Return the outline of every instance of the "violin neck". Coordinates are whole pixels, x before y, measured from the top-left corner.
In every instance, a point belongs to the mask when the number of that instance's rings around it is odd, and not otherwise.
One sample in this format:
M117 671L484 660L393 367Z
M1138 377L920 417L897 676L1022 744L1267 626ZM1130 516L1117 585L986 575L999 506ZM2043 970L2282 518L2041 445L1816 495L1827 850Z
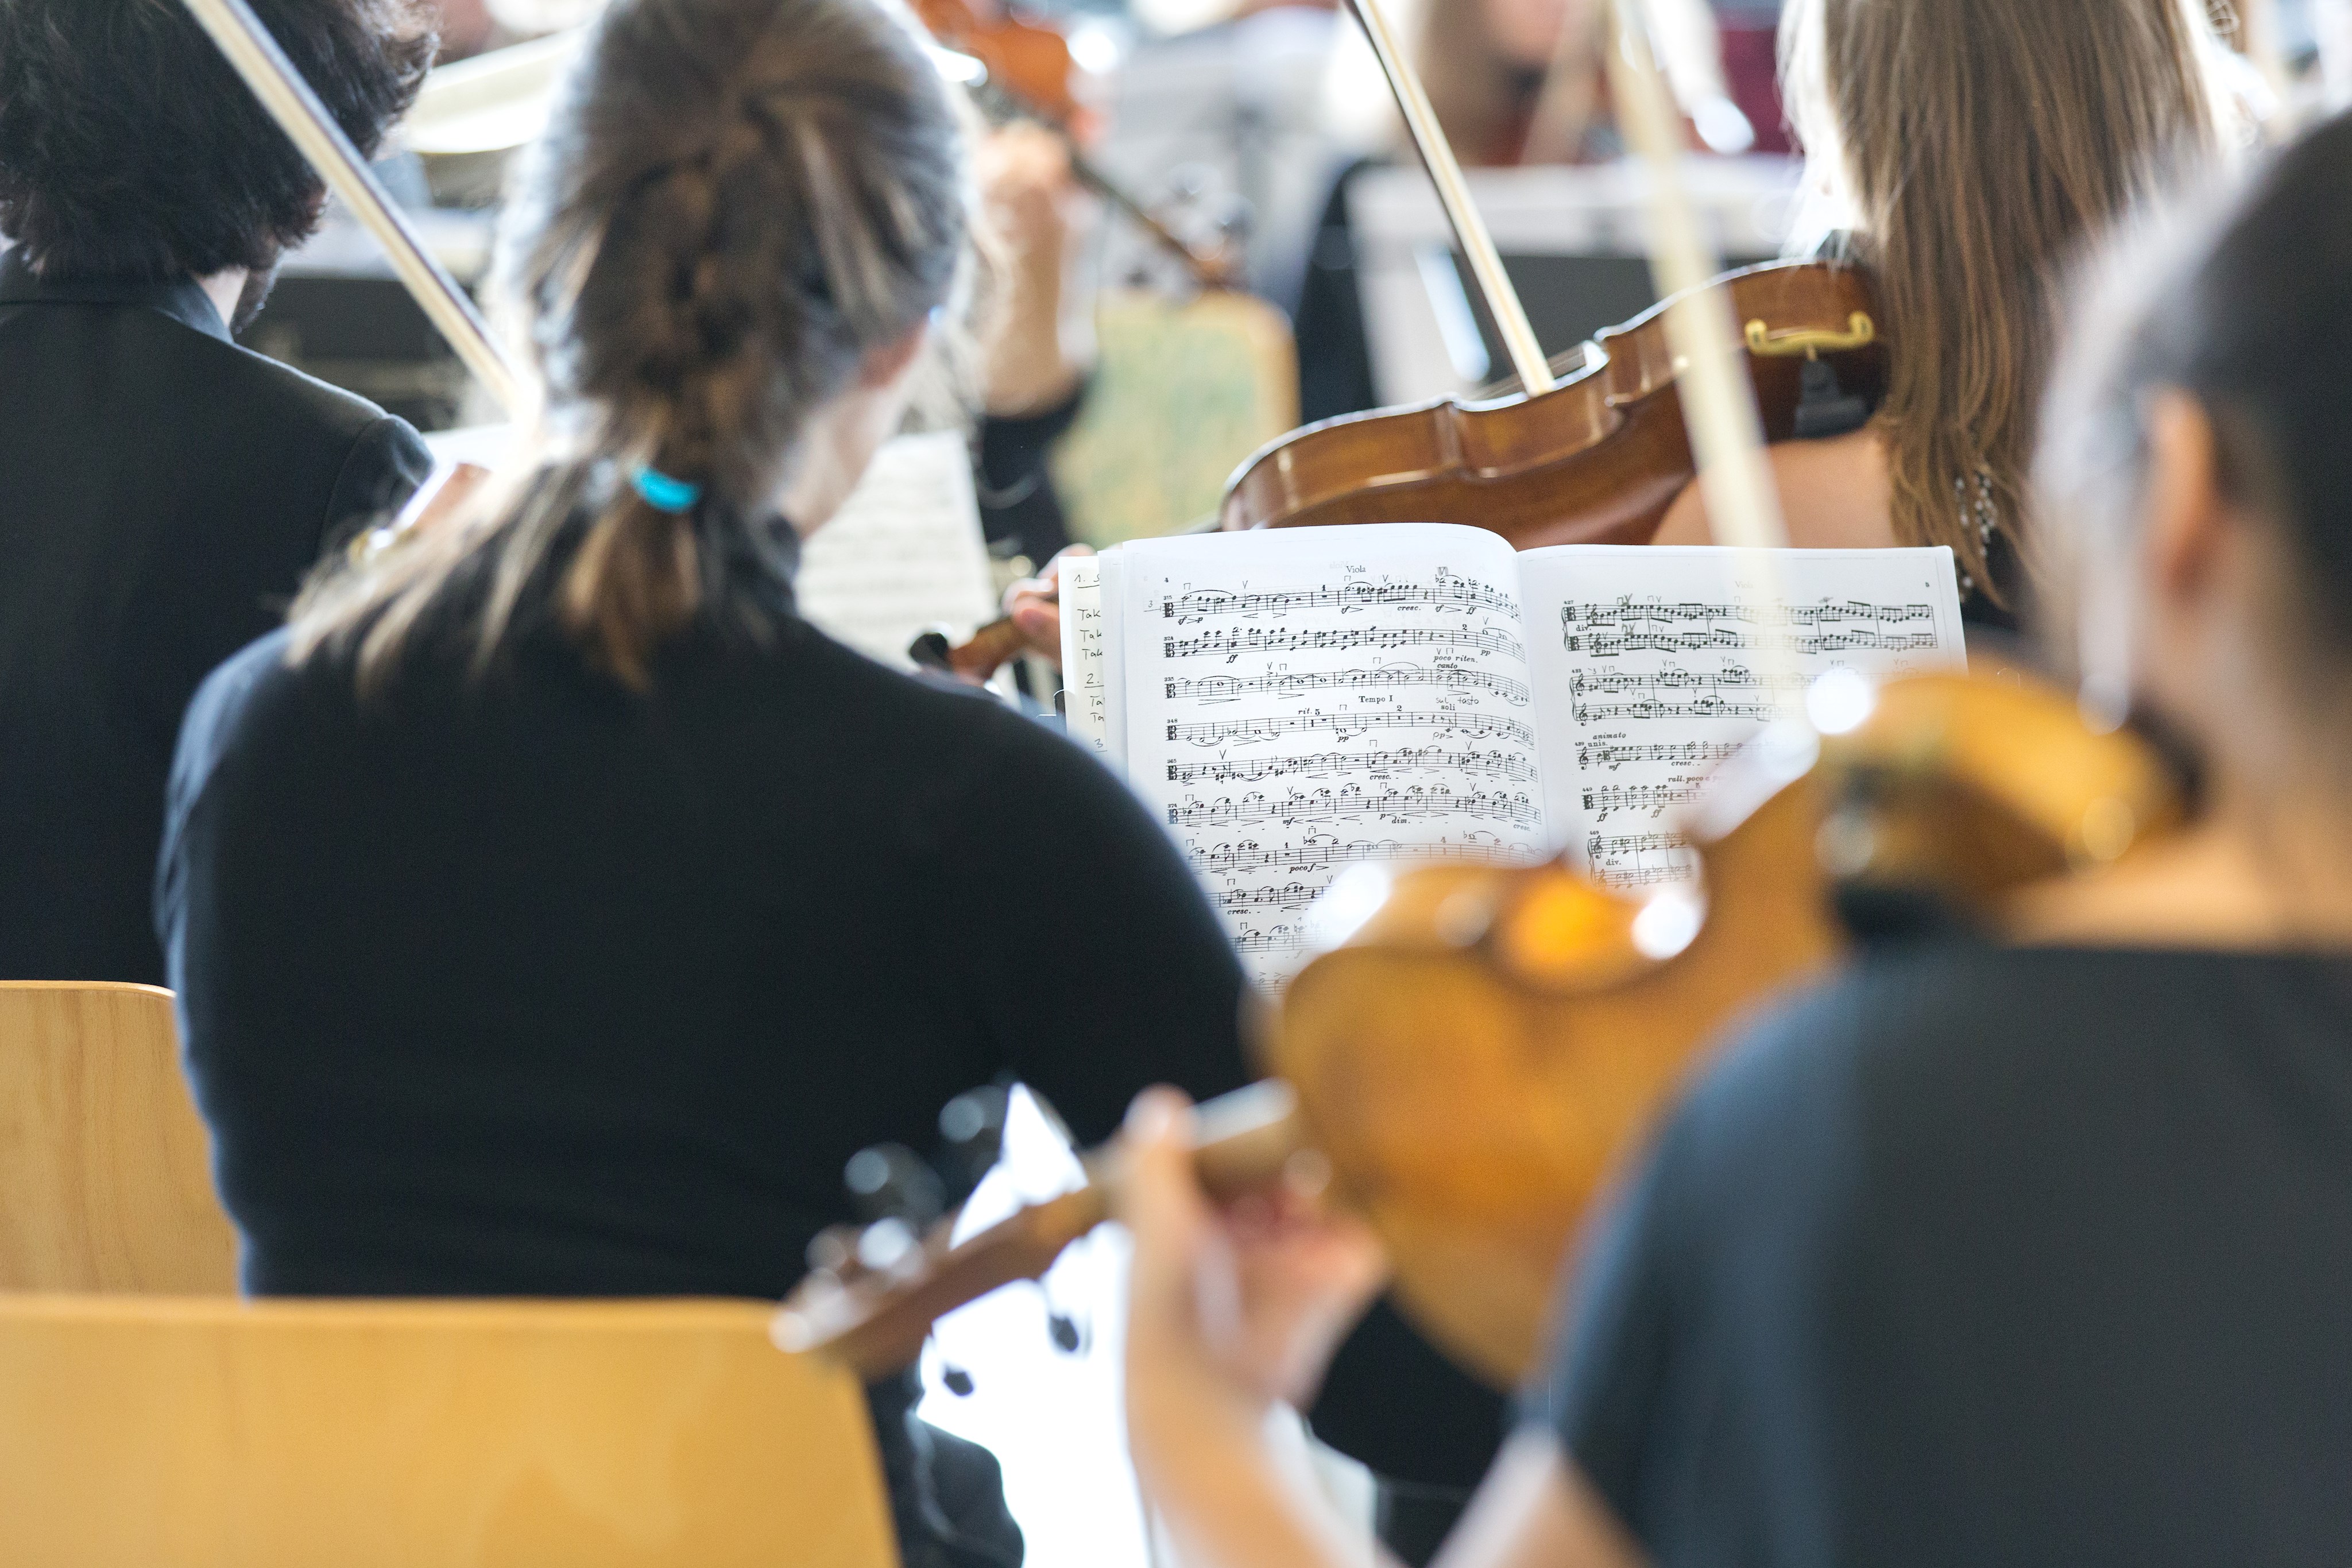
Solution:
M1009 1282L1040 1278L1066 1248L1110 1218L1114 1194L1122 1177L1120 1145L1115 1140L1086 1157L1087 1185L1017 1212L961 1242L950 1242L951 1222L942 1222L925 1241L923 1259L877 1294L838 1289L812 1295L804 1289L785 1303L780 1318L779 1343L791 1350L822 1352L870 1383L914 1363L935 1319ZM1266 1188L1286 1178L1303 1145L1295 1094L1286 1082L1266 1080L1198 1106L1193 1130L1195 1171L1204 1190L1221 1202Z
M1179 235L1139 199L1088 158L1073 143L1070 148L1070 166L1073 176L1082 184L1108 201L1185 266L1202 287L1214 289L1232 286L1228 268L1220 257L1202 253Z
M1551 390L1556 384L1542 350L1487 229L1472 199L1456 156L1429 102L1423 85L1382 9L1381 0L1348 0L1365 32L1435 189L1525 392L1531 397Z

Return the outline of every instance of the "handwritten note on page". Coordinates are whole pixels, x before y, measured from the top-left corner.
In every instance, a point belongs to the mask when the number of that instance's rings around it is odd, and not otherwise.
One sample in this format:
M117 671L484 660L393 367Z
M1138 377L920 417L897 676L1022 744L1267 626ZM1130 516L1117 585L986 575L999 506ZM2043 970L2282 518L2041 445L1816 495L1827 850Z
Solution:
M1511 549L1494 534L1453 526L1385 525L1135 541L1123 548L1121 609L1128 775L1201 876L1252 975L1265 983L1286 978L1303 961L1302 915L1336 873L1353 864L1450 857L1517 862L1536 858L1546 840L1525 640Z
M1796 695L1830 669L1852 668L1872 678L1966 664L1951 552L1942 549L1775 551L1784 601L1756 610L1767 580L1750 552L1708 548L1566 546L1531 551L1519 557L1521 592L1530 634L1530 669L1541 696L1542 764L1549 818L1557 835L1579 851L1601 882L1626 888L1693 879L1697 861L1672 828L1672 818L1696 795L1709 771L1770 721L1777 696ZM1767 653L1785 653L1776 671Z
M1094 555L1064 559L1060 574L1061 658L1065 692L1066 732L1072 739L1099 756L1108 755L1111 704L1107 679L1101 559Z
M996 591L978 514L966 438L957 432L943 432L898 437L882 447L838 515L805 542L795 588L803 615L831 635L885 664L908 669L907 645L922 632L942 624L959 640L996 614Z

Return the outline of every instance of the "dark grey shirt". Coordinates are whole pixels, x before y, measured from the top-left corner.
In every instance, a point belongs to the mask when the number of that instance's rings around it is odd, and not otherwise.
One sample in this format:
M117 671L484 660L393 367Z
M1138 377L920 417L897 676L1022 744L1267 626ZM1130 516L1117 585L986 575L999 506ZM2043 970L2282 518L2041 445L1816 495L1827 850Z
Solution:
M1660 1564L2047 1565L2072 1568L2352 1563L2352 958L2186 952L1996 949L1950 944L1887 958L1778 1011L1734 1046L1668 1123L1622 1200L1592 1238L1548 1403L1566 1446Z

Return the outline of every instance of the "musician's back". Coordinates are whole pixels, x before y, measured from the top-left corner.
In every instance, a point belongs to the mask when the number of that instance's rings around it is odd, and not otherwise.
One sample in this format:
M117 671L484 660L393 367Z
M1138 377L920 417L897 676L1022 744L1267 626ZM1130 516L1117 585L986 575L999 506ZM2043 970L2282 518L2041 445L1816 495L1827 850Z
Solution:
M177 7L95 8L74 0L30 0L0 12L0 230L21 242L0 257L0 821L26 830L0 833L0 977L157 982L163 973L149 912L163 786L183 707L209 668L273 625L331 536L406 497L430 463L415 432L372 405L236 345L223 315L267 292L259 278L310 227L324 190ZM338 67L317 78L363 142L400 110L421 61L378 14L322 3L296 52L310 68L330 54Z
M193 708L173 789L163 902L199 1097L216 1136L225 1198L247 1237L247 1285L271 1293L780 1294L797 1280L813 1231L845 1216L842 1166L860 1146L888 1140L927 1148L945 1100L1010 1069L1034 1082L1087 1138L1108 1133L1136 1083L1161 1077L1213 1091L1237 1079L1237 970L1171 845L1111 778L1070 745L980 695L895 674L830 642L782 609L765 643L695 631L664 650L643 695L594 670L553 626L522 634L486 675L474 675L460 637L423 632L381 693L361 696L350 660L327 650L289 669L282 636L257 644L210 682ZM1041 955L1069 977L1117 977L1106 992L1038 982ZM1019 922L973 917L1008 902L1031 913Z

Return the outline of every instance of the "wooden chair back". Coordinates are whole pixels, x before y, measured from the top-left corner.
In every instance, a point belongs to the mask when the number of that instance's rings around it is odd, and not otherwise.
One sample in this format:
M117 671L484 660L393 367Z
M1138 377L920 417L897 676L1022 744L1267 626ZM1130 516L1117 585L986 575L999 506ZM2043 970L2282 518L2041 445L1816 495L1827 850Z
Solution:
M1096 306L1098 363L1076 423L1057 444L1050 465L1073 537L1101 548L1129 538L1174 534L1213 518L1235 465L1297 423L1296 351L1282 311L1245 293L1212 292L1181 302L1140 290L1107 289Z
M0 982L0 1290L226 1294L236 1288L236 1238L212 1180L209 1140L182 1070L171 992L131 984Z
M27 1295L0 1298L0 1509L10 1561L61 1568L884 1568L897 1561L869 1417L853 1377L831 1363L781 1353L768 1340L769 1306L747 1301L313 1301Z

